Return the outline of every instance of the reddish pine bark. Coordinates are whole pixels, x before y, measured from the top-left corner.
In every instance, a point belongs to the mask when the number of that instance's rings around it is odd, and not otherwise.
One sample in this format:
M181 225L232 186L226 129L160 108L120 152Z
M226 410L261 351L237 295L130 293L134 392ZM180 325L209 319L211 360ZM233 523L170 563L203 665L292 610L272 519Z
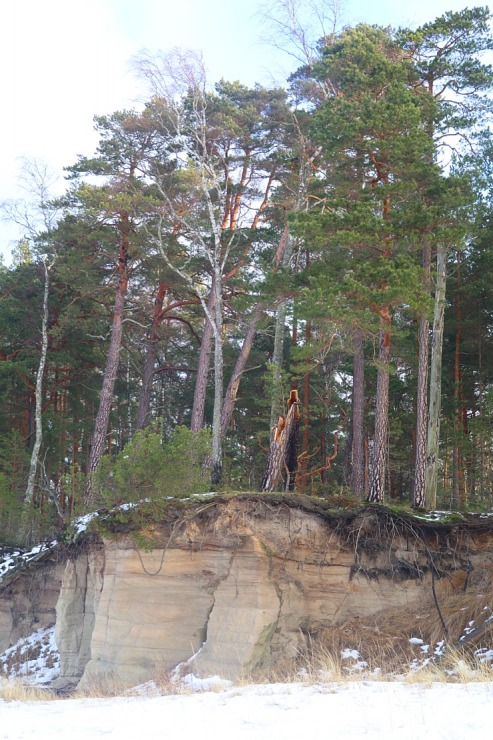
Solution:
M375 418L375 426L373 452L373 462L368 500L371 502L382 503L384 498L387 452L388 420L389 386L389 374L391 335L390 331L391 325L390 308L386 306L380 310L381 321L380 344L378 363Z
M456 507L463 508L467 500L467 496L462 445L464 434L467 429L467 415L465 409L463 390L462 367L462 311L461 288L461 259L460 252L457 252L457 286L455 299L456 309L455 349L454 364L454 436L453 459L453 500Z
M428 414L428 386L429 364L429 321L427 317L423 317L419 322L418 343L418 371L417 394L416 441L415 471L414 480L413 505L416 508L425 508L426 466ZM429 293L431 281L431 249L430 244L426 243L423 252L424 288Z
M130 222L128 214L123 214L121 218L121 237L118 262L118 283L116 291L110 342L100 398L100 402L94 428L88 465L85 495L86 499L90 499L93 493L91 476L97 468L106 448L108 426L115 382L118 369L123 330L123 323L129 276L129 244Z
M366 476L365 472L366 462L364 428L364 342L363 335L360 329L355 329L353 336L353 378L352 401L352 459L351 482L351 491L354 496L362 499L366 494Z
M258 305L248 325L244 340L225 394L222 411L221 424L221 435L224 437L231 425L234 408L241 379L251 350L256 333L258 323L264 312L263 306Z
M303 430L302 435L301 454L297 479L297 489L300 491L305 491L307 484L307 476L309 453L309 439L310 417L310 388L311 374L308 368L304 374L303 383L302 426ZM311 338L311 322L307 321L305 333L306 343L308 344ZM310 363L307 360L307 365Z

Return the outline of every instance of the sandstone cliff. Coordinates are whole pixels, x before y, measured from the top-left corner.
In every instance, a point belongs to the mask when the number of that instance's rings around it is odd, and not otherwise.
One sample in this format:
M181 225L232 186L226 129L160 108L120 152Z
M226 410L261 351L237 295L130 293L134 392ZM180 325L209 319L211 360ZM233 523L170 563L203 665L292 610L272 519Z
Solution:
M342 629L350 636L363 624L375 634L385 633L388 615L399 616L397 631L418 630L439 635L446 615L447 598L493 606L493 533L488 523L443 525L419 523L374 507L355 514L332 514L306 497L242 496L204 501L178 515L172 514L145 532L153 541L152 551L137 548L133 533L118 533L87 545L67 559L56 606L56 639L61 655L60 685L79 683L83 687L112 675L131 685L186 662L194 673L235 679L300 656L317 638L326 640ZM457 619L454 629L462 629Z

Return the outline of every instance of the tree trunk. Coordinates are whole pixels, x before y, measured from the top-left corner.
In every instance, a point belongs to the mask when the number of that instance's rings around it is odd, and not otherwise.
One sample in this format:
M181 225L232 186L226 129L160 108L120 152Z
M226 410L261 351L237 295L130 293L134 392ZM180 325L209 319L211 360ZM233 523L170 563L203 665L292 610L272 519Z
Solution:
M146 356L142 376L142 384L135 424L136 430L141 430L147 427L151 420L151 401L153 382L155 373L157 353L157 340L149 338L146 344Z
M191 431L197 433L201 430L204 422L205 403L213 341L214 334L212 324L206 314L199 356L191 419ZM214 283L211 288L208 304L208 310L212 315L214 307Z
M127 264L128 260L128 241L130 226L128 216L124 215L122 219L122 234L118 264L119 268L119 279L116 293L110 342L100 398L100 402L96 418L94 431L91 442L91 448L88 466L85 493L86 500L90 500L93 494L92 481L92 475L98 466L105 449L114 388L119 362L119 357L122 341L125 304L128 285L129 273Z
M375 405L375 421L373 455L373 463L368 500L372 502L383 503L386 478L386 466L388 450L388 420L390 353L391 337L391 317L389 304L374 309L380 318L380 343L377 376L377 383ZM390 196L385 196L383 203L383 221L390 221L391 203ZM388 260L391 256L391 242L388 234L384 236L385 256ZM382 179L383 183L388 184L388 177L386 174ZM389 286L384 284L381 289L385 289Z
M284 341L285 324L287 309L287 301L282 301L278 306L276 314L274 337L274 344L272 358L271 362L273 370L271 410L270 418L271 422L271 427L275 425L275 420L281 416L284 408L283 369Z
M353 426L352 419L353 415L352 411L346 424L347 431L346 434L346 442L344 450L344 485L352 491L352 465L353 443Z
M271 405L271 428L276 424L276 420L284 413L284 401L283 376L282 372L283 366L284 342L285 324L287 309L287 301L283 300L278 306L276 314L273 353L271 362L273 369L273 383ZM285 267L289 265L294 250L295 242L293 238L289 233L289 228L287 223L284 228L274 262L275 270L280 266ZM294 210L298 210L299 203Z
M413 497L413 507L418 508L425 508L426 463L427 445L428 405L429 343L429 321L427 317L422 317L419 322L418 341L418 372L417 395L416 442L416 450ZM427 241L423 250L424 290L429 293L431 280L431 246Z
M453 459L453 506L463 510L467 500L467 495L464 471L464 464L462 442L465 437L464 421L465 415L463 391L461 354L462 334L462 312L461 289L461 256L459 251L457 254L456 289L455 301L456 305L455 355L454 360L454 436Z
M426 468L425 505L428 510L436 508L437 494L441 401L442 352L443 340L446 284L446 252L445 247L439 246L437 254L437 267L434 316L431 353L429 413Z
M222 447L221 424L223 393L223 348L222 344L223 340L222 334L223 328L223 307L221 274L218 266L215 273L213 282L214 292L214 306L213 313L215 325L214 328L214 399L212 433L212 462L211 481L212 485L217 485L221 482L223 461L222 458Z
M276 315L273 353L271 362L273 369L273 380L270 421L271 429L275 424L284 411L283 365L285 321L287 310L287 302L284 300L279 304ZM307 158L304 146L304 142L300 142L303 149L300 162L298 185L293 211L300 211L304 205L307 191L308 183L311 176L311 169L313 158ZM289 226L286 222L282 233L274 260L274 269L281 267L285 268L289 265L294 251L295 241L289 231Z
M91 475L97 468L106 448L107 434L115 381L118 369L123 329L123 320L125 304L125 293L119 290L116 295L110 344L104 375L99 407L95 423L95 427L91 443L91 449L88 466L88 479L86 489L86 497L90 497L92 492Z
M390 332L391 322L389 307L385 307L380 311L381 319L380 346L378 363L377 380L373 458L373 463L368 501L376 503L382 503L384 498L388 438L388 417L390 352L391 336Z
M225 436L230 425L240 381L246 365L255 337L257 324L266 310L262 304L258 304L248 325L246 335L225 395L221 421L222 436ZM282 364L284 341L284 330L286 311L286 304L284 301L279 307L276 318L276 325L272 363L274 370L274 385L275 389L271 411L271 418L275 407L278 412L270 426L274 426L276 419L284 412L284 404L282 384ZM281 265L288 264L292 254L293 245L290 238L287 223L282 233L273 263L274 271Z
M269 454L265 472L261 483L260 490L270 492L275 490L284 469L286 469L286 453L289 448L292 452L295 442L293 438L296 434L299 419L298 400L298 395L296 390L292 390L288 404L288 411L285 419L281 415L276 425L272 428ZM287 486L290 484L292 471L288 469Z
M159 334L158 329L161 322L164 298L167 290L167 284L161 281L159 285L155 301L152 327L147 338L146 348L147 348L145 361L142 378L142 384L135 424L137 430L143 429L149 425L150 421L150 406L152 391L153 380L155 372Z
M42 316L42 339L40 359L36 378L35 397L35 440L31 456L27 486L25 494L25 504L28 505L33 499L36 474L38 466L40 449L42 442L42 397L43 381L48 345L48 309L49 287L49 268L45 259L43 259L44 279L43 307Z
M247 363L256 333L258 323L264 313L263 305L258 304L248 325L244 340L226 391L222 408L221 429L221 436L224 438L230 426L241 378Z
M355 497L364 498L366 494L366 480L365 469L366 463L364 429L364 338L361 330L357 328L353 334L353 378L352 401L352 415L351 426L352 448L351 491Z
M310 361L306 361L307 368L304 374L303 381L302 425L303 429L302 435L301 454L297 480L297 490L302 492L306 489L308 481L307 480L309 452L310 411L310 389L311 375L309 367ZM308 320L306 324L305 335L305 339L307 344L311 341L311 322Z
M285 491L295 491L295 486L298 459L299 437L299 423L300 415L298 411L293 412L294 418L287 431L286 438L285 463L286 476ZM293 399L293 404L297 406L297 394L295 402Z

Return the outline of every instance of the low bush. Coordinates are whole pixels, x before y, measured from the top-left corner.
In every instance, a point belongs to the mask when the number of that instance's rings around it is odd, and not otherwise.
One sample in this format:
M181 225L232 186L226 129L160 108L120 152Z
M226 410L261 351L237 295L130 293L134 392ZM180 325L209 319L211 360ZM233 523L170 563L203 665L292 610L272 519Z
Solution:
M114 460L106 458L102 461L95 476L94 486L101 504L110 508L122 503L135 503L139 501L162 499L163 497L182 498L194 493L206 492L209 488L210 480L210 471L207 462L210 457L211 443L210 434L205 430L195 434L183 425L176 428L167 442L163 443L161 436L154 428L136 432L132 440Z

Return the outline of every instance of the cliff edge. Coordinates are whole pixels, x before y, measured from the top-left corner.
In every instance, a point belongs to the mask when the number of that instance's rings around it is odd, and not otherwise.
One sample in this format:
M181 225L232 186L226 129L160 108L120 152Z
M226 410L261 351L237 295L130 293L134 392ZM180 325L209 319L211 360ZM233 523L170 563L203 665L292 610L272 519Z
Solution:
M376 640L386 635L394 645L417 631L427 639L457 639L472 607L493 608L493 528L488 520L446 523L426 522L371 505L355 512L331 511L322 503L304 496L244 495L220 496L169 512L159 523L150 523L136 535L130 524L110 526L103 538L69 549L56 602L56 640L62 661L57 686L79 685L83 688L113 676L130 686L180 665L200 676L216 675L237 680L301 658L316 642L359 641L363 629ZM141 547L144 535L151 549Z

